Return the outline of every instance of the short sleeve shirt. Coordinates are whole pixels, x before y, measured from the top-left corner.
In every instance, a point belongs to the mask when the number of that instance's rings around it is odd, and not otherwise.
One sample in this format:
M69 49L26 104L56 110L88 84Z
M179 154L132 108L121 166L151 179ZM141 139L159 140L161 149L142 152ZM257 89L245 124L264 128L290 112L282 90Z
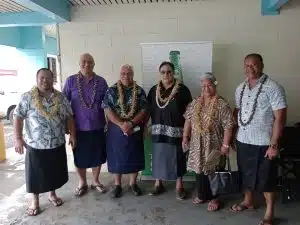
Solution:
M65 128L66 120L73 115L72 109L68 100L61 93L57 91L60 101L60 107L58 111L57 115L50 119L43 116L36 107L30 91L22 95L21 99L16 108L14 112L14 116L24 119L24 140L26 144L33 148L45 150L46 149L53 149L65 144ZM55 97L53 93L48 100L40 95L42 104L45 110L49 112L55 106L54 101Z
M239 109L238 120L239 130L238 128L237 140L243 143L261 146L265 146L270 144L271 139L274 120L274 115L273 111L282 109L287 108L287 102L284 88L280 85L271 79L265 74L263 74L258 81L256 85L251 90L247 81L245 81L239 85L237 89L235 94L236 108ZM253 118L248 125L244 126L240 123L240 116L243 123L247 122L254 108L254 103L260 87L262 84L261 91L257 98L257 103ZM243 96L241 96L244 85L246 83L244 91ZM264 78L265 82L263 83Z

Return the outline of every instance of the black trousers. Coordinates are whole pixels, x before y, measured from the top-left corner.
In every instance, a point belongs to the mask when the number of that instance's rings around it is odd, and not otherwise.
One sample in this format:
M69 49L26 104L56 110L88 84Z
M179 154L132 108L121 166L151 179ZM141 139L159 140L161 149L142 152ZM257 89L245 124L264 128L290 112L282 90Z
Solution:
M200 200L209 201L218 197L218 196L212 194L212 193L208 176L203 173L199 174L196 174L196 190L197 196Z

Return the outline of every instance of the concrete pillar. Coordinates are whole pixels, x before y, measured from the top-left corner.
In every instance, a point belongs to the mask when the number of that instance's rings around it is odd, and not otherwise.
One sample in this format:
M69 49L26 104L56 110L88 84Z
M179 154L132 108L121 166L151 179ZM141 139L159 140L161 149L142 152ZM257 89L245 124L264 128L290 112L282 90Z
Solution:
M6 152L4 140L4 131L2 122L0 120L0 161L2 161L6 159Z

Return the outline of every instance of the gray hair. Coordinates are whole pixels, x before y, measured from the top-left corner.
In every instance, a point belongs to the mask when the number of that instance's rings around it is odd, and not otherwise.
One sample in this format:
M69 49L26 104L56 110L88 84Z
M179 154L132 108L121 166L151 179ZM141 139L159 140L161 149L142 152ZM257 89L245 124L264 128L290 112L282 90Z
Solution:
M200 77L200 81L202 81L206 79L210 80L212 84L216 86L218 82L217 81L215 76L210 72L206 72L205 74Z
M133 74L134 72L134 70L132 65L128 64L125 64L121 66L121 71L123 69L127 69L132 71Z
M132 73L133 74L134 74L133 67L133 66L128 64L124 64L123 66L122 64L120 71L122 71L124 69L130 70Z
M92 60L94 65L95 63L95 61L93 56L89 53L85 53L81 55L80 56L80 61L85 58L88 58Z

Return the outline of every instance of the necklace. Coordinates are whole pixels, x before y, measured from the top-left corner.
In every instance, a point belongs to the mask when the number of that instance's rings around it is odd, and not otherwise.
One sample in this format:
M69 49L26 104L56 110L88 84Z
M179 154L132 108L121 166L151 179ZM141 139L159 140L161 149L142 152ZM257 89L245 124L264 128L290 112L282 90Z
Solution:
M137 87L136 82L133 83L132 98L132 102L129 110L127 114L125 111L125 107L124 98L123 88L120 80L119 82L118 80L117 84L118 94L118 98L120 105L121 111L121 115L120 115L122 119L128 119L132 118L135 112L136 112L137 98Z
M210 100L208 108L208 113L207 118L208 116L208 121L205 121L205 125L204 128L201 122L202 121L204 117L204 110L203 112L204 106L204 98L202 97L199 98L196 104L196 111L195 109L196 117L196 130L198 134L208 133L215 118L216 114L218 98L217 95Z
M267 79L267 77L265 74L262 80L258 89L258 91L255 97L253 106L251 112L251 113L247 121L245 123L242 119L242 107L243 103L242 101L244 93L246 86L246 81L244 82L242 90L240 96L239 105L240 103L239 117L239 121L242 126L246 126L252 122L257 106L258 98L261 92L263 85Z
M180 83L181 82L177 80L176 79L175 84L170 95L164 98L161 97L161 90L162 82L160 81L157 86L156 91L156 103L158 107L162 109L166 107L173 98L178 91ZM162 105L160 105L160 102L164 104Z
M37 87L33 87L31 91L31 95L33 99L34 104L39 113L43 116L48 119L53 119L57 114L60 108L61 103L59 93L58 91L54 90L54 98L53 103L54 101L54 106L52 107L51 108L50 112L47 112L44 107L42 103L42 101L40 97L39 92Z
M84 98L82 88L81 76L84 76L79 72L76 77L76 80L78 92L80 101L82 106L86 108L92 109L95 102L96 96L97 85L97 81L95 80L94 79L93 89L93 93L90 104L87 103Z

